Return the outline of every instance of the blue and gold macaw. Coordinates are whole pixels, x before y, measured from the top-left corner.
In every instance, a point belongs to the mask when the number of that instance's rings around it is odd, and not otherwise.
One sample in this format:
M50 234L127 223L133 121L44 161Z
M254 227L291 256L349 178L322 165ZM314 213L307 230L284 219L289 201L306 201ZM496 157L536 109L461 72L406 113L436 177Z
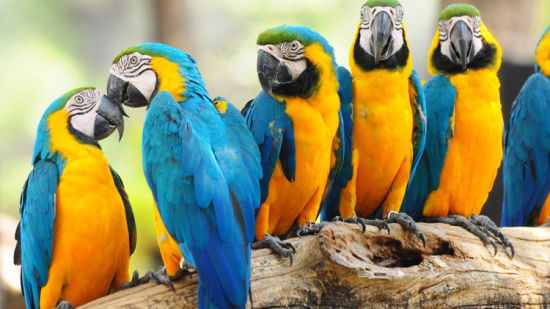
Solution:
M16 232L17 245L14 256L15 264L21 264L21 284L27 308L69 308L80 305L107 294L129 280L129 258L136 245L136 231L133 213L121 179L109 165L97 141L109 136L117 127L121 135L123 127L122 109L107 99L100 90L93 88L80 88L68 92L54 101L43 115L38 127L32 160L33 168L24 186L21 198L20 211L21 219Z
M263 173L261 181L262 205L256 217L256 238L259 242L253 245L256 248L267 246L283 256L291 257L294 249L291 245L280 241L279 237L286 236L294 225L298 227L297 234L307 230L317 218L322 200L327 191L327 181L332 170L338 170L339 161L344 149L340 147L342 138L336 136L340 121L339 113L340 99L338 95L339 83L337 79L337 69L332 48L322 36L308 28L300 26L280 26L263 31L257 39L258 49L257 71L260 83L263 89L257 97L246 105L242 112L260 150Z
M479 237L486 245L491 244L496 251L496 243L490 239L490 232L501 239L506 247L510 247L513 255L513 247L490 219L484 216L478 216L493 185L502 157L502 144L503 122L499 94L500 83L497 74L501 61L501 48L482 22L477 8L466 4L453 4L444 9L440 14L436 33L429 53L428 68L433 77L424 85L428 114L428 133L425 150L406 194L402 210L416 219L426 217L429 222L442 222L462 226Z
M197 269L199 280L198 300L200 308L225 308L245 306L250 283L250 245L254 237L254 214L260 203L260 185L261 171L259 152L239 113L228 105L225 114L220 117L207 91L194 59L184 52L161 43L145 43L125 50L114 59L108 83L108 96L113 100L133 107L148 106L142 137L142 151L144 172L156 205L157 229L167 233L163 239L159 238L159 246L166 265L167 275L173 275L177 270L177 258L182 256Z
M356 35L350 51L350 62L353 90L353 120L347 136L352 135L351 143L342 172L337 180L341 197L330 202L324 211L331 216L338 215L350 221L356 221L355 216L377 219L388 216L388 222L397 222L410 229L425 243L424 237L412 220L405 214L398 214L404 194L410 178L414 171L424 147L426 126L424 95L419 78L413 68L403 23L403 9L397 0L369 0L361 8L361 18ZM361 220L366 223L381 226L380 220Z
M550 161L550 126L548 122L550 118L550 25L544 32L537 46L535 73L526 82L514 103L505 140L505 150L503 160L503 170L504 200L502 214L501 226L532 226L547 223L550 213Z

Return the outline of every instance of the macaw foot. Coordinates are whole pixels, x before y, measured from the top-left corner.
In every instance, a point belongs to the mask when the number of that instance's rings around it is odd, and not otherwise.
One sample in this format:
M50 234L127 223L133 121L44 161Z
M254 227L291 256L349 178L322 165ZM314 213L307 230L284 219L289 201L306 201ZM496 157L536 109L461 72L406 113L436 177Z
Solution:
M408 215L404 213L398 213L394 211L389 211L386 221L389 223L397 223L402 226L405 230L409 231L418 237L422 241L424 249L426 246L426 241L425 237L418 227L414 220Z
M366 231L366 225L376 226L380 230L385 229L390 235L390 231L389 226L384 220L379 220L377 219L373 220L365 219L353 216L346 219L343 219L339 216L334 217L331 221L341 221L346 223L357 224L361 225L363 233Z
M171 278L167 275L164 267L157 272L150 270L142 277L139 276L139 272L136 270L133 272L132 279L116 288L116 291L120 291L153 281L158 284L162 284L166 285L170 287L175 291Z
M321 229L328 224L328 222L314 223L316 222L311 222L306 225L307 226L300 227L297 229L296 234L299 237L310 235L314 235L320 232Z
M509 257L513 258L515 254L515 250L513 245L510 241L501 231L493 221L488 217L484 215L477 215L473 214L470 218L470 221L480 227L484 228L490 232L494 237L498 239L504 248ZM509 255L507 249L507 248L511 249Z
M497 246L495 242L490 238L490 235L487 229L472 222L468 219L463 216L455 215L450 215L447 217L427 217L423 218L423 221L431 223L445 223L450 225L463 227L465 229L476 236L482 241L485 246L490 245L494 248L494 256L497 252Z
M193 273L190 271L194 269L194 266L190 263L186 261L183 261L183 264L181 268L176 272L174 276L171 276L167 274L166 267L161 267L156 273L157 277L163 277L165 276L169 278L172 282L177 281L184 277L185 276L187 276L191 278ZM153 277L152 280L154 280L158 283Z
M281 241L279 237L266 234L263 240L256 242L252 243L251 248L254 249L270 248L274 252L279 255L290 259L290 266L292 266L293 256L296 252L295 248L292 244Z
M67 301L62 301L58 303L58 305L54 308L57 309L75 309L74 305Z

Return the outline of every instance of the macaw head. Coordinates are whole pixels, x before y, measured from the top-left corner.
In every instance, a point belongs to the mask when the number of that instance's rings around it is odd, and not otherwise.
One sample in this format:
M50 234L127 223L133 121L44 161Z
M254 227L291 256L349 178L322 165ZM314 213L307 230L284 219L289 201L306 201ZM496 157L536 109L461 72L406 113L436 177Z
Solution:
M227 111L228 100L223 97L219 96L215 98L214 97L213 103L216 109L220 115L224 115Z
M123 118L124 112L121 106L113 103L105 96L101 90L96 88L87 87L75 89L66 93L54 101L48 108L43 115L38 128L38 132L35 144L33 158L50 151L51 137L52 126L60 126L69 130L67 131L78 140L85 143L94 143L109 136L117 128L119 132L119 138L122 137L124 125Z
M264 91L272 97L277 97L281 99L292 97L310 98L316 94L325 76L335 76L336 66L332 47L328 43L320 34L306 27L300 26L288 26L284 25L269 29L263 32L258 36L257 43L258 56L257 61L257 72L260 83Z
M396 0L369 0L361 7L360 16L360 21L350 56L350 61L355 63L362 71L369 71L376 68L380 68L395 69L404 67L409 59L409 49L406 40L406 36L403 24L403 17L404 13L401 4Z
M161 43L144 43L127 49L120 53L114 60L110 70L110 75L107 88L107 96L117 103L121 103L131 107L147 106L159 91L168 91L178 101L193 93L200 92L206 93L204 83L196 66L195 60L185 52Z
M548 77L550 77L550 26L548 26L543 33L537 45L536 54L536 65L535 70L543 74Z
M440 13L438 24L438 29L433 41L429 56L428 65L431 74L435 75L439 73L452 74L463 73L469 69L493 68L496 72L500 66L501 58L501 50L499 45L486 28L481 19L479 11L476 7L468 4L451 4Z

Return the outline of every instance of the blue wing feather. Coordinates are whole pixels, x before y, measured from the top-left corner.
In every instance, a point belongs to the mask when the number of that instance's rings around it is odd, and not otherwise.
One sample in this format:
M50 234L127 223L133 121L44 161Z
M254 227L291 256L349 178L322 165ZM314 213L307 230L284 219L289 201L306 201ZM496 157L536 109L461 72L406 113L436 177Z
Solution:
M456 90L448 78L443 75L436 75L427 82L424 87L424 93L426 101L427 119L427 131L426 135L425 148L418 161L415 172L412 176L407 189L402 206L400 211L406 213L415 219L422 217L423 207L426 199L429 193L438 188L440 176L453 132L454 107L456 96Z
M260 208L260 203L261 193L259 181L262 177L262 168L260 164L260 152L240 112L230 103L225 99L218 97L217 100L223 100L227 102L227 108L225 113L221 117L227 131L227 140L230 145L231 151L226 152L224 156L219 156L219 161L225 174L230 175L229 180L230 186L242 208L244 222L247 238L247 242L251 243L254 239L255 227L255 210Z
M347 183L353 176L353 168L351 164L351 153L353 129L353 99L352 78L350 73L345 67L339 66L337 72L337 76L339 84L338 94L340 99L340 122L337 134L340 134L340 146L337 151L341 152L335 156L341 158L341 164L335 164L335 171L331 170L332 182L331 186L321 206L321 220L326 221L330 220L339 215L339 206L341 190L346 187Z
M538 73L531 76L526 82L519 94L514 104L505 138L505 150L503 162L504 201L503 205L501 226L509 226L536 225L539 216L543 205L550 191L550 126L548 122L550 115L550 79Z
M21 261L21 284L27 308L38 308L40 303L39 299L41 288L48 282L48 272L52 257L54 223L59 169L57 164L49 160L40 160L35 163L33 170L29 176L22 192L20 210L21 219L19 227L19 233L16 237L21 250L16 252L21 257L15 259Z
M427 130L426 103L424 92L420 79L416 71L414 69L409 79L409 82L414 91L411 95L410 99L414 117L413 142L413 147L414 151L411 169L411 176L409 179L409 184L412 179L421 156L424 150L425 146Z
M243 201L243 206L233 194L242 194L242 188L235 185L243 174L229 171L231 167L244 165L240 156L233 158L231 154L237 151L228 136L225 126L210 100L203 97L188 97L180 104L166 91L157 94L150 105L144 125L142 150L145 175L164 223L168 231L177 242L186 259L193 263L198 270L200 290L204 292L211 304L219 308L234 306L245 306L249 284L250 242L245 231L254 230L248 226L254 222L253 213L249 208L257 205ZM259 170L259 162L250 168ZM252 187L251 191L260 189Z
M292 121L285 112L285 105L282 103L270 97L262 90L257 97L246 105L242 112L245 118L245 121L252 134L254 139L260 150L263 177L260 181L261 191L261 202L264 202L268 194L269 182L278 160L280 163L284 174L288 181L293 181L295 177L296 162L294 136Z

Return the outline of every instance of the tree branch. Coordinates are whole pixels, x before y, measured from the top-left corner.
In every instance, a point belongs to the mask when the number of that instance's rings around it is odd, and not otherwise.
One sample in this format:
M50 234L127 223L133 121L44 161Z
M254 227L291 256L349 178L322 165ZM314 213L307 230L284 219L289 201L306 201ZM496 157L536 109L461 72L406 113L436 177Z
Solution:
M358 226L337 222L325 226L319 235L289 239L297 250L292 268L287 259L279 258L266 249L253 251L252 268L252 289L254 308L333 306L355 308L378 306L410 306L414 307L531 305L536 307L550 302L550 228L504 228L503 232L509 237L516 249L516 256L511 260L500 246L496 257L478 239L461 228L440 224L418 224L427 239L427 247L423 248L421 242L395 224L391 224L391 235L369 226L364 234ZM126 307L139 308L162 307L196 307L197 274L175 282L176 292L167 287L147 284L107 296L90 303L80 308L115 308Z

